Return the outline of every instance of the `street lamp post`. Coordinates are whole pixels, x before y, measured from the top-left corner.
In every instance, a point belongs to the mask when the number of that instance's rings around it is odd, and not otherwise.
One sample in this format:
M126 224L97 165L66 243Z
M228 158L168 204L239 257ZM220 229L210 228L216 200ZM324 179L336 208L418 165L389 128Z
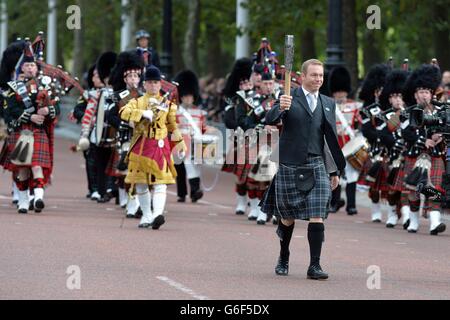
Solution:
M172 75L172 67L173 69L172 60L172 0L164 0L163 21L163 50L161 56L161 61L160 61L162 73L165 75L167 80L170 80Z
M328 0L328 15L327 46L327 57L326 61L325 66L326 71L329 71L335 67L344 65L343 57L342 38L342 0Z

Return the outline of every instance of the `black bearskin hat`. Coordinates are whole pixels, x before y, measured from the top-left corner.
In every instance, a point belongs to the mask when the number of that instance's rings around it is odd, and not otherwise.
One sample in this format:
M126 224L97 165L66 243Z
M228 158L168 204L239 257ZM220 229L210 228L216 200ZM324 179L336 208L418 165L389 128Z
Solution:
M441 74L439 69L437 66L429 64L425 64L420 67L412 72L406 81L404 93L404 98L407 105L412 105L416 103L414 95L417 90L421 88L431 90L432 94L433 94L440 84L441 80Z
M143 61L136 51L124 51L119 54L117 58L116 64L111 72L109 83L113 88L114 91L120 91L126 89L126 85L124 81L125 73L132 70L139 70L139 73L141 73L144 67Z
M349 95L351 92L351 77L349 72L346 67L340 66L336 66L338 67L333 68L330 72L327 79L329 92L330 95L333 95L333 93L341 91L347 92Z
M94 88L94 84L92 79L94 74L95 68L96 70L96 66L94 63L88 70L86 76L86 82L88 86L88 89L90 89Z
M396 69L389 73L386 78L385 85L380 96L380 104L385 108L390 108L389 99L390 95L395 94L403 93L404 88L406 80L408 76L408 72L400 69Z
M385 79L390 69L387 65L383 64L377 64L372 66L369 71L364 80L359 95L359 99L363 100L366 105L371 104L375 102L374 92L378 89L381 89L385 84Z
M179 98L189 94L193 95L195 102L199 98L200 94L199 89L199 82L197 76L193 71L189 70L185 70L180 72L175 76L174 81L178 83L178 93Z
M243 58L236 60L233 69L227 79L225 87L223 92L226 97L232 98L236 93L239 89L239 85L242 80L246 80L250 79L252 71L252 60L248 58Z
M97 61L96 68L98 72L98 74L102 82L106 82L105 81L106 78L110 77L111 71L113 68L116 62L117 58L117 54L114 52L109 51L104 53L99 57Z
M272 74L269 72L264 72L262 75L262 81L273 80Z
M12 75L19 60L25 49L26 41L20 40L12 43L7 47L3 53L0 68L0 87L4 89L8 88L7 83L12 80Z

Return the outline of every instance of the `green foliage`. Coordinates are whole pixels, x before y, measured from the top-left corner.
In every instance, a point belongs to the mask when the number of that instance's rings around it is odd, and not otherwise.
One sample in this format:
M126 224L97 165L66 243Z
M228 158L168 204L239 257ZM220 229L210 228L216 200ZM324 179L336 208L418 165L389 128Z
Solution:
M74 32L66 28L67 6L74 4L80 5L82 10L83 46L83 63L86 68L95 61L98 55L105 50L119 51L121 19L122 10L134 12L134 30L143 28L151 32L151 44L161 53L162 48L163 0L130 0L130 7L123 9L120 0L57 0L58 19L58 62L70 67L74 49ZM363 73L362 59L361 54L369 54L364 51L364 42L370 32L374 32L374 45L380 56L386 59L391 55L398 66L404 58L409 58L412 66L427 62L435 55L433 32L437 30L449 30L449 19L433 18L432 2L420 0L388 0L380 1L382 30L367 30L366 25L366 8L374 2L370 0L358 0L356 9L358 32L358 48L360 69ZM326 59L326 49L327 13L328 1L324 0L249 0L250 24L249 32L251 41L251 51L257 51L261 37L266 37L270 40L272 47L278 54L281 64L283 60L284 35L294 34L296 47L295 64L298 69L303 59L300 51L302 34L307 28L314 30L314 44L319 59ZM207 61L211 61L210 38L211 34L216 35L220 53L215 59L223 75L229 70L234 60L236 28L236 0L200 0L200 34L197 40L201 75L209 70ZM9 19L9 42L20 36L34 38L38 31L47 31L47 1L13 0L6 0ZM173 43L174 57L177 69L183 67L182 56L179 51L183 49L184 36L187 28L187 14L188 0L172 0ZM433 5L448 5L448 0L434 0ZM131 46L135 46L133 37Z

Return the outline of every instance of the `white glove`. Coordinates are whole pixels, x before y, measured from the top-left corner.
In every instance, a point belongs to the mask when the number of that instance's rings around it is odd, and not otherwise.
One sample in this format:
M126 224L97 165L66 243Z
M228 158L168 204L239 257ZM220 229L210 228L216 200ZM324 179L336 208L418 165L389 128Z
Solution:
M90 143L89 139L88 139L85 137L81 137L78 143L78 146L81 151L85 151L89 149Z
M142 115L145 118L151 121L152 121L153 115L153 111L151 110L145 110Z

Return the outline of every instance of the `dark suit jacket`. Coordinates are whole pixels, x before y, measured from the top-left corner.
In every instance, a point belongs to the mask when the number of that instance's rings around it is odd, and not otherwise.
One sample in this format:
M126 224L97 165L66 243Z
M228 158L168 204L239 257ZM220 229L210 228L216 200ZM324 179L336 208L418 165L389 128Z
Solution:
M266 114L266 124L273 125L278 124L282 119L283 127L279 142L279 162L287 164L302 165L305 163L307 157L310 129L312 121L312 114L302 88L292 89L291 94L293 98L290 109L282 111L279 106L279 101L276 102L270 111ZM324 123L323 128L325 139L325 147L328 147L332 157L338 170L341 171L345 168L346 163L338 142L336 127L336 106L333 100L319 93L319 98L318 103L321 99L324 115Z

